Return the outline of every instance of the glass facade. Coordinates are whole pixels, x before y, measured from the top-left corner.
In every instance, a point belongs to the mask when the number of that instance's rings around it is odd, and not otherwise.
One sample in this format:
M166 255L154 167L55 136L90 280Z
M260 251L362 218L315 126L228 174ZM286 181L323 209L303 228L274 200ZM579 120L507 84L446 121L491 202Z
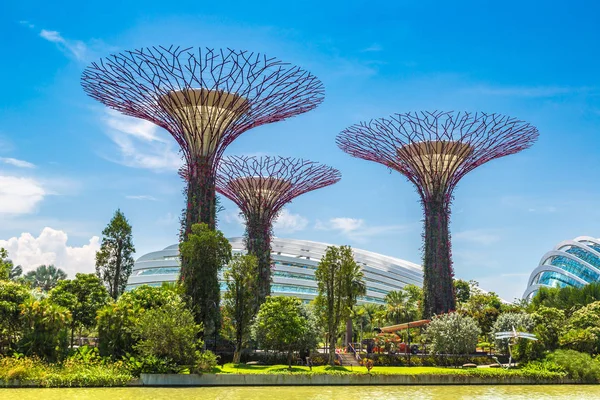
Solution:
M328 245L314 242L274 238L272 244L273 273L271 290L273 295L295 296L300 298L304 301L309 301L315 298L317 294L317 284L314 274L318 264ZM360 250L354 249L356 261L363 270L367 287L367 294L359 298L359 303L367 303L384 304L384 296L391 291L401 289L407 284L422 286L422 271L420 266L406 261ZM135 262L126 290L130 290L144 284L159 286L163 282L172 282L177 281L180 269L177 244L162 250L144 255ZM244 253L242 237L230 239L234 253ZM220 281L221 292L226 290L226 283Z
M528 286L524 294L524 298L532 298L540 287L581 287L588 283L600 281L600 243L599 239L588 237L579 237L572 240L559 243L553 250L545 254L540 264L531 275L528 284Z

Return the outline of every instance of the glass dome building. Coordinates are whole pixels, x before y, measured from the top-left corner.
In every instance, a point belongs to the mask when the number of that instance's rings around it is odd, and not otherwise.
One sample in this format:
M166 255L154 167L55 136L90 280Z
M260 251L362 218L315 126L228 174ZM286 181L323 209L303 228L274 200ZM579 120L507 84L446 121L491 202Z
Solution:
M273 295L293 296L308 302L317 296L317 283L314 276L316 268L328 245L323 243L302 240L273 238L271 245L272 251L273 270L271 290ZM356 261L364 273L367 293L357 301L363 303L385 304L384 299L388 292L401 289L409 283L422 287L423 281L423 272L419 265L400 259L358 249L353 249ZM164 282L175 282L178 278L180 267L178 245L172 245L162 250L143 255L135 262L125 290L130 290L141 285L159 286ZM242 237L229 238L234 253L245 253ZM221 274L221 291L225 290L226 286Z
M523 298L527 299L533 297L540 287L564 287L568 286L581 287L589 283L600 281L600 239L593 238L588 236L581 236L572 240L568 240L561 242L543 256L537 268L533 270L528 281L527 289L524 293Z

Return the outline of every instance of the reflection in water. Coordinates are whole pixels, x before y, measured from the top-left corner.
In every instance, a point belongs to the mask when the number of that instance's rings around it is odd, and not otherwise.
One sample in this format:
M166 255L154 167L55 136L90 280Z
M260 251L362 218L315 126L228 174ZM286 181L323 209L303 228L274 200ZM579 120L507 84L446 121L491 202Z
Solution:
M586 385L533 385L529 386L428 386L424 387L412 386L354 386L350 387L322 386L298 387L234 387L212 388L134 388L52 389L0 389L0 400L101 400L105 399L116 400L152 400L156 399L181 400L199 399L206 400L330 400L346 399L357 400L426 399L501 399L522 400L555 399L600 399L600 386Z

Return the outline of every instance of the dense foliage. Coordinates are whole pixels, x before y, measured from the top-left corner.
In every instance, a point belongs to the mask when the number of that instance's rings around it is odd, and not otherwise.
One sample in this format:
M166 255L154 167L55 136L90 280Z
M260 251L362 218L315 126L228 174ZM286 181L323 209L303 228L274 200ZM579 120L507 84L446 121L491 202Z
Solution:
M103 237L100 250L96 254L96 274L101 281L105 284L111 297L116 300L124 291L134 263L133 254L135 251L132 238L132 228L125 216L120 210L116 210L114 216L106 227L102 232Z
M248 340L250 335L250 324L255 315L256 291L256 279L258 272L258 263L256 257L252 255L236 255L229 264L224 276L227 283L227 291L224 295L224 313L230 320L234 332L235 350L233 362L239 364L241 352Z
M182 266L180 280L198 324L202 324L205 329L205 334L212 332L220 327L220 311L219 307L220 289L218 278L218 273L231 259L231 245L221 232L211 229L205 224L194 224L191 228L191 232L186 236L184 241L179 245Z
M56 286L58 282L67 278L67 274L59 268L57 268L53 265L45 266L47 265L41 265L35 269L25 274L23 281L33 288L38 288L44 292L48 292Z
M108 303L109 297L106 289L98 278L92 274L85 274L77 273L75 279L71 280L65 280L58 282L57 286L50 292L49 297L50 301L67 309L71 314L71 321L70 325L71 335L70 343L73 347L75 329L82 328L92 329L96 324L96 317L97 311Z
M282 351L288 353L288 364L291 369L293 352L315 348L318 334L316 320L313 314L299 299L291 297L268 297L265 302L261 305L252 328L252 335L261 349Z
M357 301L358 296L366 294L366 287L363 274L356 262L351 248L347 246L336 247L329 246L319 264L315 273L318 286L318 294L316 301L318 308L322 314L321 318L325 323L329 340L329 363L334 366L335 356L333 351L336 347L336 343L341 323L345 321L351 317L351 312Z
M458 313L450 313L433 317L426 331L427 338L430 342L430 352L436 354L469 354L475 351L480 331L474 319L468 316L464 316Z

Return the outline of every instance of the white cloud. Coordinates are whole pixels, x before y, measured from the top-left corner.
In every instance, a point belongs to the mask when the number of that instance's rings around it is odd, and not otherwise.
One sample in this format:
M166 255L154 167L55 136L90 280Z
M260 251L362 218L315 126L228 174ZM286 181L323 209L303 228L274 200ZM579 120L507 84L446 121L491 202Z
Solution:
M19 21L19 25L20 24L27 27L31 29L35 28L35 25L30 22L26 20L23 20Z
M363 49L362 52L379 52L383 50L383 48L380 44L376 43L374 43L372 44L366 48Z
M500 235L495 232L487 230L479 229L477 230L469 230L456 233L452 235L453 240L458 241L463 241L485 246L495 243L501 240Z
M47 194L46 190L42 187L40 183L33 179L20 177L0 175L0 215L5 214L13 215L18 214L25 214L32 213Z
M155 196L147 195L130 195L126 196L127 199L136 200L140 200L157 201L157 198L153 197Z
M88 52L88 48L84 42L77 40L70 40L66 39L57 31L42 29L39 35L44 39L51 42L56 44L59 49L79 61L84 61Z
M0 162L21 168L35 168L35 165L31 163L26 161L13 158L10 158L0 157Z
M181 157L176 149L174 140L170 140L166 132L161 136L157 134L157 126L148 121L123 115L113 110L106 110L103 120L107 128L106 133L119 148L121 156L118 160L107 158L111 161L131 167L149 169L156 171L177 171L182 164Z
M68 235L63 231L45 227L37 238L29 233L23 233L18 237L13 237L7 240L0 240L0 246L6 249L15 265L22 265L24 272L33 270L38 266L44 264L52 264L66 272L71 277L80 272L85 273L90 273L94 271L95 261L95 255L100 247L100 240L98 236L93 236L86 245L79 247L67 246Z
M404 225L390 225L368 226L363 219L350 218L346 217L340 217L336 218L333 218L326 222L317 221L314 229L323 230L337 231L348 238L357 242L366 242L368 238L381 235L402 232L406 231L409 227Z
M279 232L286 233L292 233L298 231L304 230L307 226L309 221L304 217L298 214L294 214L290 212L286 209L283 209L280 213L277 219L274 223L274 229Z

